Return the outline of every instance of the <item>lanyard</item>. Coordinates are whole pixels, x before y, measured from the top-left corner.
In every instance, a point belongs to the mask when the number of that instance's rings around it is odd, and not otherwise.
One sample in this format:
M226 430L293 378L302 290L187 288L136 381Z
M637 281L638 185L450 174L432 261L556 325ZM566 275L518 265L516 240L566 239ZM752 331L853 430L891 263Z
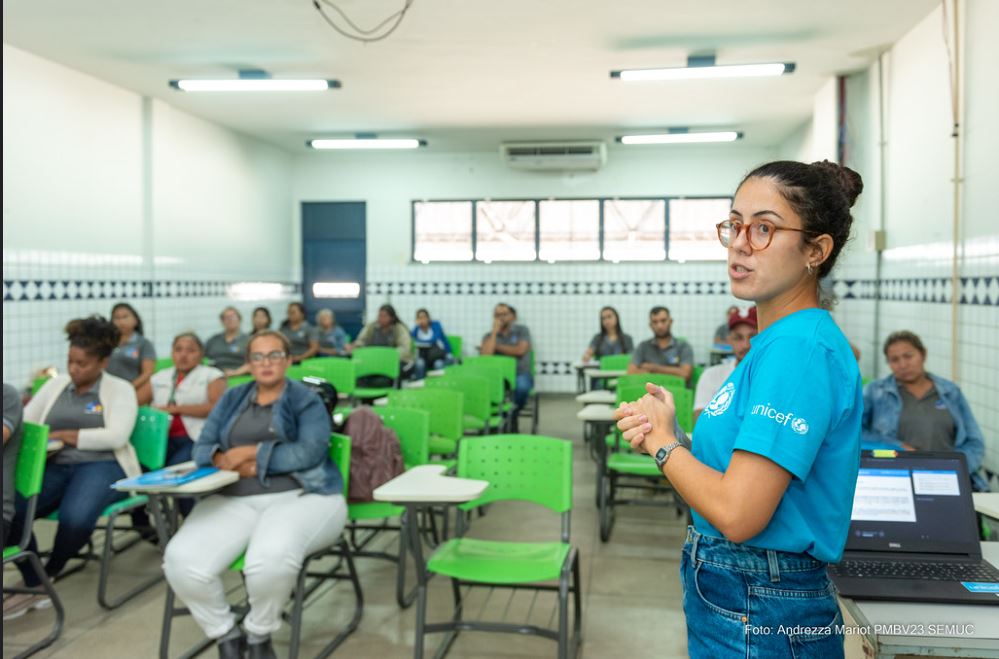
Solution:
M175 370L175 374L173 380L168 398L167 405L175 405L175 395L177 387L184 377L184 375L179 372Z

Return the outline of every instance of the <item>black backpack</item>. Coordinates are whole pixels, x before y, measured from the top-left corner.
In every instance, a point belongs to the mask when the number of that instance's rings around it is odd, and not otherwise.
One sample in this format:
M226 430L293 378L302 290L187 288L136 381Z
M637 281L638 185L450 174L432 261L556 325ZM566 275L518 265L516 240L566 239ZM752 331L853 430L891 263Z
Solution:
M338 401L338 393L334 386L322 378L314 376L305 376L301 381L317 394L331 416Z

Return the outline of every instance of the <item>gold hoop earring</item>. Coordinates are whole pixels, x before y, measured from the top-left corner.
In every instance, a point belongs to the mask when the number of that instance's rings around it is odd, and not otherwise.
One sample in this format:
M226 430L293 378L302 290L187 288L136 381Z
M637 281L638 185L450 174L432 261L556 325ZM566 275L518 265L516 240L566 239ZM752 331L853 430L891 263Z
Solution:
M814 274L814 270L813 266L810 262L806 267L807 271L810 276Z

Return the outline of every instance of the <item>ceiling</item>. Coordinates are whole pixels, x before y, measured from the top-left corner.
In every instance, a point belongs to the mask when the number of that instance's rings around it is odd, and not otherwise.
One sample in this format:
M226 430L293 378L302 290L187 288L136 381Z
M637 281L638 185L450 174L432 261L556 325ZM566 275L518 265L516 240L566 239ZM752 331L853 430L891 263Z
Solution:
M326 25L309 0L83 0L4 0L4 42L168 103L191 113L301 153L306 138L367 132L425 137L433 150L493 149L502 139L608 139L626 130L659 129L672 126L731 127L744 131L748 144L775 145L811 115L813 95L830 76L862 69L880 48L897 40L935 7L940 0L839 0L835 2L791 0L499 0L416 0L398 30L384 41L364 45L347 39ZM631 83L609 79L610 69L683 65L688 54L715 50L719 63L795 61L796 73L773 79ZM169 89L167 80L184 77L232 76L246 68L264 69L277 77L321 77L341 80L342 89L317 94L235 95L187 94ZM359 26L373 26L402 6L404 0L334 0Z

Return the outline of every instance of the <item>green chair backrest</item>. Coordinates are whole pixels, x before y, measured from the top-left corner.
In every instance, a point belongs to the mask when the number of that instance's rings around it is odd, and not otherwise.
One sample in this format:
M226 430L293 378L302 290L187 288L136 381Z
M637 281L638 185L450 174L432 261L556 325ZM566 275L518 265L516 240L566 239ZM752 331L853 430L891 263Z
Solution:
M460 439L464 435L463 418L463 408L464 395L460 392L443 389L424 388L416 389L390 390L388 394L388 406L419 409L427 411L430 416L429 424L431 434L454 440Z
M170 414L154 408L144 406L139 408L135 425L130 440L136 452L139 462L148 469L153 470L161 469L165 464L169 429L171 421Z
M24 421L22 442L17 458L15 477L15 486L18 493L26 499L36 495L40 492L46 463L49 426ZM11 542L18 542L18 538L11 538Z
M461 376L470 375L487 378L490 390L490 402L495 406L502 404L505 396L505 387L504 366L493 362L474 362L470 359L461 365L454 365L445 367L445 373Z
M631 354L621 354L619 355L608 355L599 358L599 366L601 370L626 370L631 360Z
M672 391L673 390L686 388L686 382L681 376L662 374L632 374L619 377L617 387L628 387L636 383L644 388L644 383L651 382Z
M340 472L343 480L343 493L345 498L349 489L349 480L351 449L351 440L349 436L337 433L331 433L330 440L329 456L336 465Z
M353 360L332 357L303 360L299 367L307 373L320 377L335 387L338 393L351 394L356 387L355 366Z
M457 473L458 477L488 480L490 485L479 498L460 507L466 510L497 501L508 500L528 501L544 506L557 513L568 512L572 506L572 445L570 441L545 436L504 434L486 436L463 440L459 443Z
M479 355L481 356L471 357L463 361L467 365L490 364L499 365L502 369L504 379L507 387L511 390L515 389L516 384L517 366L517 359L511 356L505 355Z
M376 346L358 348L352 352L352 359L355 369L355 378L376 375L388 377L394 380L398 379L400 371L400 355L397 348Z
M697 384L705 369L705 366L694 366L691 378L690 390L696 391Z
M254 379L252 375L246 374L248 375L241 375L227 378L227 387L230 389L253 381Z
M398 407L373 407L372 409L380 416L384 424L395 432L399 440L404 463L406 468L429 463L430 414L426 410Z
M32 396L36 395L46 382L51 379L51 376L45 375L47 376L42 376L35 379L32 384L31 393Z
M447 389L463 393L463 414L485 422L490 418L491 396L489 378L479 375L460 375L450 372L440 377L429 378L425 379L425 388L433 390L438 389Z
M463 341L462 336L452 335L447 335L447 339L451 348L452 354L456 360L460 361L462 357Z
M157 372L168 369L174 365L171 357L164 358L160 358L155 361L154 372Z
M688 434L693 431L693 392L685 387L669 386L661 385L672 393L676 409L676 418L679 425ZM647 393L643 382L630 382L622 384L618 382L616 404L638 400Z
M301 363L290 365L286 371L286 377L293 380L301 381L306 376L312 374Z

